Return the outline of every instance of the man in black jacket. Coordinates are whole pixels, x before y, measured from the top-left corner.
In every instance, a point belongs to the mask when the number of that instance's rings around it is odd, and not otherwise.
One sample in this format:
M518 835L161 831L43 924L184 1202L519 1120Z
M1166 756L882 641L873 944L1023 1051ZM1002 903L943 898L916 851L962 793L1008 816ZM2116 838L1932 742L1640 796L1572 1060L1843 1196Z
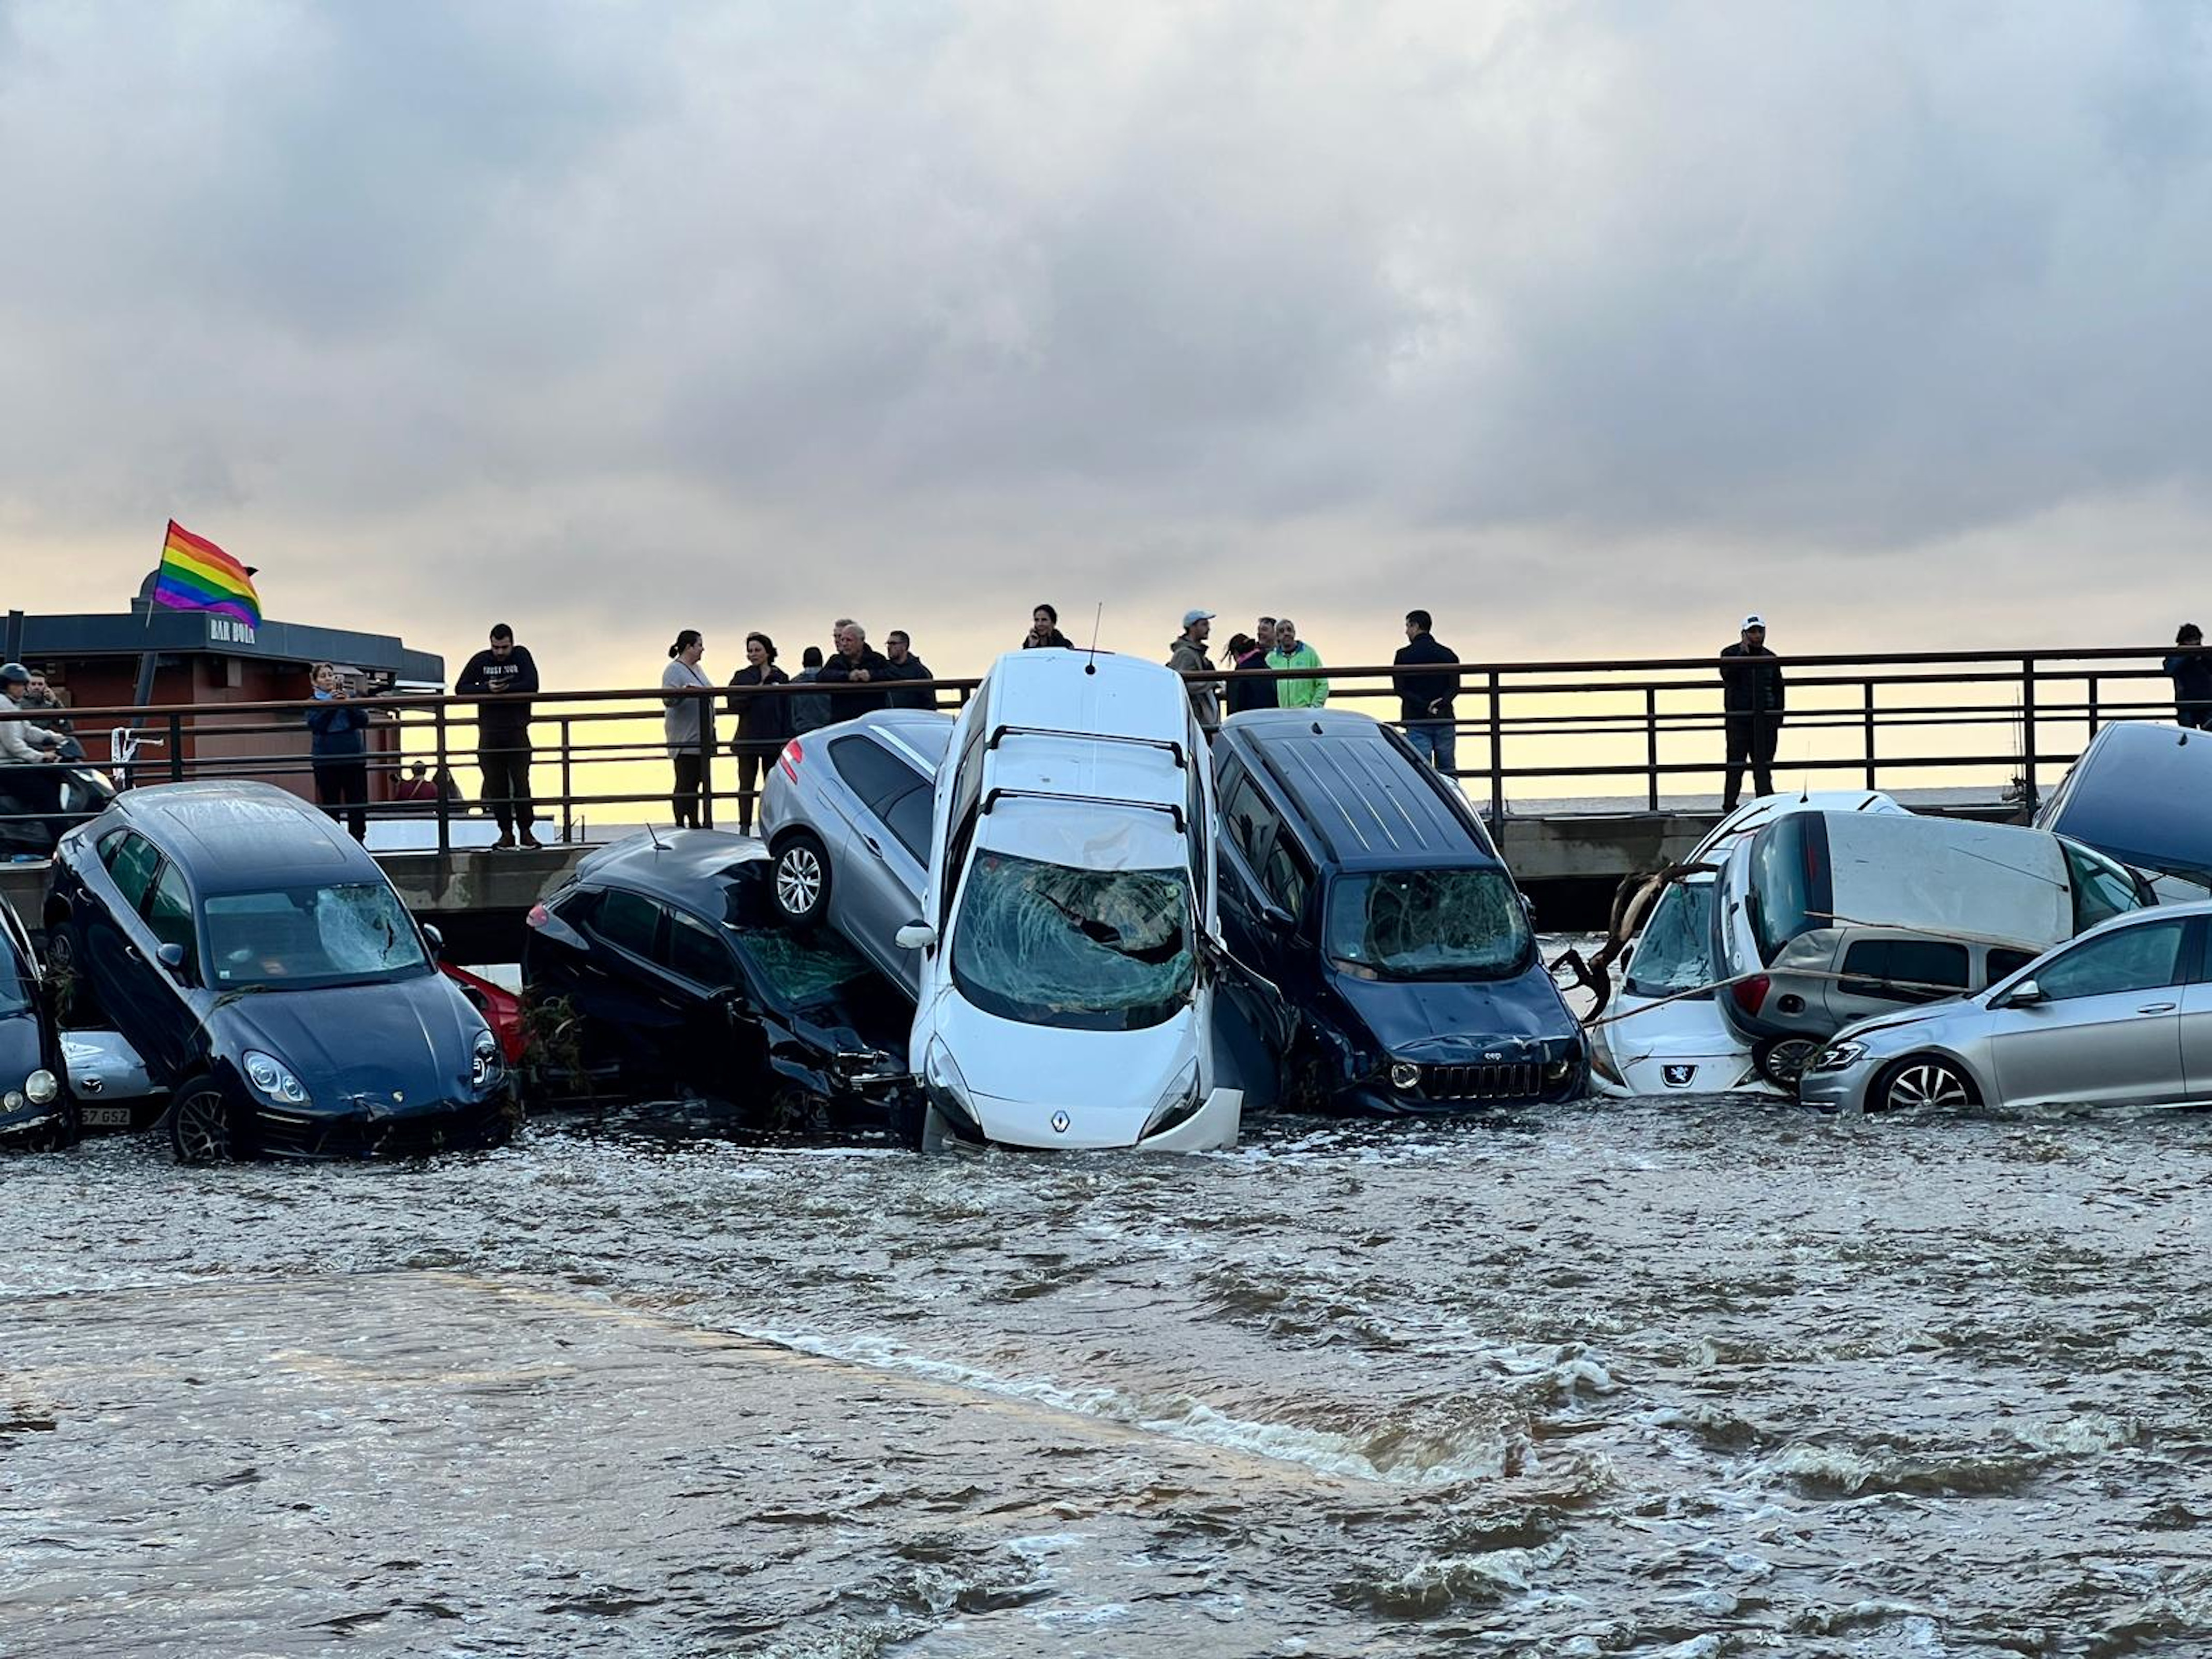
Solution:
M865 629L854 621L841 620L836 633L836 653L824 665L818 674L817 684L871 686L887 678L890 665L882 654L867 647ZM843 721L890 707L890 693L879 690L832 694L827 699L833 721Z
M1774 653L1765 647L1765 627L1762 616L1753 614L1743 618L1739 641L1720 651L1721 658L1747 659L1720 668L1724 693L1727 754L1723 815L1733 811L1737 804L1746 763L1751 767L1757 796L1773 793L1771 766L1784 709L1784 682Z
M903 630L894 630L886 636L885 667L877 678L892 681L927 681L935 678L924 661L911 653L909 635ZM933 692L901 688L888 693L888 706L896 708L933 709L936 704Z
M1460 681L1457 672L1431 672L1394 673L1393 686L1401 701L1400 720L1407 742L1440 771L1450 775L1455 769L1455 732L1454 702ZM1418 608L1407 613L1404 624L1407 644L1396 652L1393 662L1400 667L1449 664L1456 666L1460 660L1454 652L1434 639L1431 614Z
M503 849L520 846L535 849L541 845L533 836L534 810L529 775L532 756L529 726L532 696L540 690L538 673L529 649L516 645L511 627L502 622L490 629L489 648L472 655L455 683L456 695L487 697L477 711L477 762L483 778L484 804L496 819L501 834L494 847Z

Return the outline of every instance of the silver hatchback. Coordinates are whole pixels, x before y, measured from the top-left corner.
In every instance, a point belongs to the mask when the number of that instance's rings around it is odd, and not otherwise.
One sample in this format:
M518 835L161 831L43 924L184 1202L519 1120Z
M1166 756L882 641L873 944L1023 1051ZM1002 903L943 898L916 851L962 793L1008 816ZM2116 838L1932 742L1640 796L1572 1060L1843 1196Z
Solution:
M760 815L761 835L773 861L772 894L777 913L793 926L809 927L827 921L875 965L913 995L919 981L916 953L896 945L897 929L920 918L927 880L934 781L954 728L953 715L919 710L886 710L805 732L786 744L765 781Z
M2212 939L2212 901L2128 913L2049 951L1980 995L1861 1022L1843 1030L1816 1055L1803 1074L1799 1091L1805 1102L1849 1112L1932 1107L2070 1105L2160 1106L2212 1103L2212 975L2208 975L2208 939Z

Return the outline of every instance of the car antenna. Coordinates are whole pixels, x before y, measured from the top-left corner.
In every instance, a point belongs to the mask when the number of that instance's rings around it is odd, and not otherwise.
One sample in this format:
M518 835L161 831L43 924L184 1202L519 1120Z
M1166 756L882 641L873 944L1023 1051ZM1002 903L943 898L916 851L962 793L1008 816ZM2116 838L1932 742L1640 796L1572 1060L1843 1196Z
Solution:
M1097 638L1103 621L1103 600L1097 605L1094 618L1094 631L1085 670L1085 675L1096 675L1095 661L1097 647Z
M659 842L649 818L645 822L644 828L656 851L667 850L665 845Z

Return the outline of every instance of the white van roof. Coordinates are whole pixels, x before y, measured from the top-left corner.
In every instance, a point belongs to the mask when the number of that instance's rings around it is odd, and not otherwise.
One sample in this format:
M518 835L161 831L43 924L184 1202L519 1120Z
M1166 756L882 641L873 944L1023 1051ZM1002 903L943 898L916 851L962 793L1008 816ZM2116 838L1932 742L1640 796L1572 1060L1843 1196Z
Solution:
M2040 945L2067 939L2074 931L2070 881L2060 842L2051 834L2023 827L1918 816L1824 812L1832 869L1835 924L1931 929Z
M982 712L988 726L981 786L988 810L978 842L990 848L1088 868L1169 867L1188 861L1188 823L1194 769L1210 763L1205 751L1194 749L1188 694L1182 677L1163 665L1113 653L1039 648L1006 653L990 669Z

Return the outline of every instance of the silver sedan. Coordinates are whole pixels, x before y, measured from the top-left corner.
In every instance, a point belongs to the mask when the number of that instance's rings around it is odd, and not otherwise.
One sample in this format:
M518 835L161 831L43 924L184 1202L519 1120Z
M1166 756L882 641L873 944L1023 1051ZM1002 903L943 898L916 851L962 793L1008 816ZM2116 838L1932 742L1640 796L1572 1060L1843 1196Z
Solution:
M1846 1112L1987 1106L2212 1104L2212 988L2206 959L2212 901L2126 913L2054 949L1978 995L1860 1022L1843 1030L1812 1060L1799 1086L1803 1101Z

